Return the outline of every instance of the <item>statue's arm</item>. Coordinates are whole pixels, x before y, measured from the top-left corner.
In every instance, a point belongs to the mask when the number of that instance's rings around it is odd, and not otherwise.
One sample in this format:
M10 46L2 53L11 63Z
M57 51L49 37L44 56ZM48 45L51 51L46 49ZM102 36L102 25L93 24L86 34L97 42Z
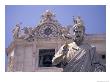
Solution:
M52 64L55 65L59 64L63 59L64 56L62 52L63 48L63 45L54 56L52 60Z
M96 52L96 47L93 47L91 51L93 51L91 53L92 57L91 55L92 63L93 67L94 65L94 70L92 71L99 72L105 72L106 70L106 66L100 63L98 54Z
M94 46L92 46L90 51L91 55L91 62L94 63L98 63L99 61L98 55L97 55L96 51L96 47Z
M95 47L91 47L89 50L91 62L93 62L95 54Z

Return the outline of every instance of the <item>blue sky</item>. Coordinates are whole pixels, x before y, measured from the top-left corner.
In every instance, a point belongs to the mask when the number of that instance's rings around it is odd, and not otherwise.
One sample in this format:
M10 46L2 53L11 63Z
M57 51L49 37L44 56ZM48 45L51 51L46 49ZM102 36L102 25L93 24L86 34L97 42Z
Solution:
M52 11L52 12L56 14L56 18L60 23L60 24L64 26L73 24L73 22L72 17L75 16L81 16L81 17L84 21L86 29L86 33L93 34L107 33L106 32L106 6L102 5L36 5L38 6L34 5L6 5L5 10L5 37L6 35L5 41L6 39L5 44L6 42L5 46L8 47L12 40L12 30L15 26L18 23L22 22L22 27L28 26L35 27L39 22L41 18L41 14L47 10L47 9Z

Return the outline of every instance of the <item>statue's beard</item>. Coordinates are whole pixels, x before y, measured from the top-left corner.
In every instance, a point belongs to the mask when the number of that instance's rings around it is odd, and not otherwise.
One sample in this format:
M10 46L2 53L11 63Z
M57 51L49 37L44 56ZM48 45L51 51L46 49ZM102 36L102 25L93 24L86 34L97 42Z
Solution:
M75 36L73 40L74 40L74 41L78 46L82 44L84 37L77 35L79 36Z

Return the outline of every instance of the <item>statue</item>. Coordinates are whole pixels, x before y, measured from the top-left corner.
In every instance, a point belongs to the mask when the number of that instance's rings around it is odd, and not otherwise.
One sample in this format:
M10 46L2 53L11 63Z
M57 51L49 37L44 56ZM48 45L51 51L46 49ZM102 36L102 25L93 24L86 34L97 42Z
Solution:
M68 29L64 27L61 29L61 35L64 40L67 40L72 38L69 32L69 29Z
M105 66L101 65L98 60L96 52L96 47L84 42L85 28L84 26L79 19L79 16L75 21L75 25L73 27L73 42L68 44L66 43L61 47L55 55L52 60L53 65L57 66L58 67L62 67L64 72L90 72L99 71L97 72L102 71L106 71L105 68Z
M41 18L42 16L42 20L39 22L43 23L41 22L45 22L52 21L50 22L54 21L55 22L57 20L54 20L55 14L50 11L51 10L46 10L46 12L42 14Z
M24 40L33 41L34 32L32 28L31 27L27 28L29 27L25 27L21 30L24 30L25 37L24 35Z
M20 27L18 23L15 28L12 30L14 40L15 39L19 38Z
M14 40L15 39L21 39L29 41L33 41L35 39L33 37L35 36L34 31L35 30L30 27L24 27L23 29L19 29L21 28L20 25L21 24L23 24L21 23L19 24L17 24L15 28L12 30Z

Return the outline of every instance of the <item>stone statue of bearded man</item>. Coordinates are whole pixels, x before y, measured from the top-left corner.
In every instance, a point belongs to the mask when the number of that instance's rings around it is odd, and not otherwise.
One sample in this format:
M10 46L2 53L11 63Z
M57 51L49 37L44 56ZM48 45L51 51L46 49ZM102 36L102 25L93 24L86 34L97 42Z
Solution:
M81 23L80 25L80 17L78 17L78 21L77 22L77 17L73 26L73 42L68 44L67 43L63 45L55 55L53 58L52 62L53 64L54 65L62 67L64 72L87 72L102 71L106 71L104 66L99 63L96 53L96 47L84 42L85 28L82 22Z

